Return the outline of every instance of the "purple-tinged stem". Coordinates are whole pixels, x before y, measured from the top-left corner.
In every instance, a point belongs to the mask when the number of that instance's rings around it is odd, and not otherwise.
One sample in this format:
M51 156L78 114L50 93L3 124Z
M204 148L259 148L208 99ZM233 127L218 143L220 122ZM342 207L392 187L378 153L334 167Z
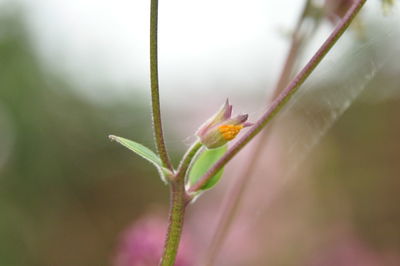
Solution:
M267 110L255 124L228 150L226 154L219 159L206 173L197 183L190 188L188 192L196 192L205 184L241 150L249 141L253 139L282 108L309 76L345 31L361 8L365 4L366 0L357 0L349 9L331 34L307 64L285 89L278 96L271 104Z
M253 175L253 172L263 149L265 147L268 140L268 131L263 131L260 138L255 146L250 156L246 161L243 170L238 178L234 180L233 184L229 188L223 201L221 211L213 237L202 262L202 265L209 266L214 264L230 230L235 217L239 209L241 200L248 186ZM310 6L311 0L306 0L303 10L294 29L289 50L279 78L276 85L271 99L268 99L268 101L275 99L290 80L294 66L299 56L302 45L303 46L306 35L301 33L301 28L306 17L306 13Z

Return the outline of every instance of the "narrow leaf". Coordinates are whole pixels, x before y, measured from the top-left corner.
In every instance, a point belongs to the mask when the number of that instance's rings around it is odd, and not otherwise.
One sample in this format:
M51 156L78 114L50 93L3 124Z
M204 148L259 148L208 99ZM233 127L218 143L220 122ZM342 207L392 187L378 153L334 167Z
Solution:
M214 149L206 149L201 153L193 164L189 173L188 179L190 186L196 183L218 159L222 157L227 150L227 145ZM201 189L206 190L211 188L218 182L221 177L223 173L223 168L213 176Z
M157 167L157 168L160 173L161 179L166 183L165 175L170 173L171 172L167 169L163 167L161 160L153 151L141 144L124 138L112 135L109 136L110 139L119 143L134 152L138 155L152 163L153 165Z

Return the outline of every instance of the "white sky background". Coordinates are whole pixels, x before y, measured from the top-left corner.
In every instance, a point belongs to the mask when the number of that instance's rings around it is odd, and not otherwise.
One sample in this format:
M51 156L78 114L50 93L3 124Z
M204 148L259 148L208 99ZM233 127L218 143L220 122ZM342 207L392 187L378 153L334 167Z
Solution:
M159 10L159 66L161 90L165 93L179 94L178 90L203 91L213 91L221 87L227 90L230 86L234 90L264 86L268 76L278 74L287 43L280 34L279 30L289 30L295 22L302 7L303 1L227 0L205 0L199 1L177 0L161 0ZM108 81L115 85L114 89L125 87L147 90L149 85L149 49L149 0L116 0L112 1L100 0L21 0L27 8L26 12L41 54L47 63L59 67L86 89ZM291 8L283 9L290 4Z
M289 43L283 36L283 32L292 29L305 1L282 0L278 1L254 0L160 0L159 13L159 74L162 100L168 104L180 103L197 97L195 101L208 99L211 93L217 91L226 97L242 92L261 92L271 87L278 75ZM149 14L150 0L19 0L23 5L40 56L45 64L55 71L65 74L85 92L94 97L108 97L114 94L121 96L125 95L127 91L140 90L142 94L148 93L149 83ZM324 36L329 32L327 28L311 48L316 49L320 44ZM375 10L378 1L369 1ZM221 98L217 98L211 102L221 102Z

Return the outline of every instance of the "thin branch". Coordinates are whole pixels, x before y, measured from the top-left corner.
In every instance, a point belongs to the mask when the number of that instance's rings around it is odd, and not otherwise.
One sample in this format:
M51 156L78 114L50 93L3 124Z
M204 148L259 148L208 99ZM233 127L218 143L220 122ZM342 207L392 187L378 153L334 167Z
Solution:
M164 166L173 172L173 167L169 158L164 139L162 126L161 113L159 94L158 67L158 52L157 45L158 39L157 37L158 33L157 29L158 21L158 0L151 0L150 23L150 67L151 89L152 114L154 134L158 153Z
M250 140L254 138L281 109L304 82L333 46L348 27L354 18L367 0L357 0L349 9L332 33L316 53L302 70L271 104L267 110L255 124L229 149L227 153L216 162L198 182L189 189L189 192L193 192L197 191L205 184L241 150Z
M238 210L239 210L241 199L249 185L251 183L250 180L253 176L253 172L263 149L266 145L268 138L268 131L263 131L260 138L255 146L250 156L246 161L242 171L239 177L235 179L233 183L229 188L221 208L221 213L218 220L217 225L210 244L205 255L202 265L211 266L216 260L231 227ZM294 66L299 57L301 48L304 44L305 38L310 36L301 33L301 28L306 17L306 13L310 6L312 0L307 0L304 5L303 10L294 28L288 53L280 75L273 92L272 98L267 101L276 98L289 81L293 71Z
M301 14L298 19L291 38L291 42L288 54L283 67L279 78L272 95L272 100L276 98L281 92L285 87L290 80L293 70L296 61L300 54L300 51L303 45L304 40L310 38L310 36L306 34L301 32L305 19L306 19L308 10L311 8L311 0L306 0ZM313 26L313 30L310 32L314 32L317 26Z
M196 141L187 151L183 157L179 165L176 176L176 179L184 178L191 163L193 159L202 146L203 146L200 141Z

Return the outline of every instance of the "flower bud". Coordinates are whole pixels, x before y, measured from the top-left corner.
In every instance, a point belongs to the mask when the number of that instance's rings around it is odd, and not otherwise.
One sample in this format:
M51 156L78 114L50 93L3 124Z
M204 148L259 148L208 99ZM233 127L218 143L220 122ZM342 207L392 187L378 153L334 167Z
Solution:
M229 141L233 139L237 136L241 129L252 125L252 123L246 122L248 116L247 114L239 115L233 118L231 117L232 111L232 105L230 105L228 99L227 99L225 103L216 114L204 123L195 134L199 137L201 143L205 146L210 149L216 148L226 144Z

